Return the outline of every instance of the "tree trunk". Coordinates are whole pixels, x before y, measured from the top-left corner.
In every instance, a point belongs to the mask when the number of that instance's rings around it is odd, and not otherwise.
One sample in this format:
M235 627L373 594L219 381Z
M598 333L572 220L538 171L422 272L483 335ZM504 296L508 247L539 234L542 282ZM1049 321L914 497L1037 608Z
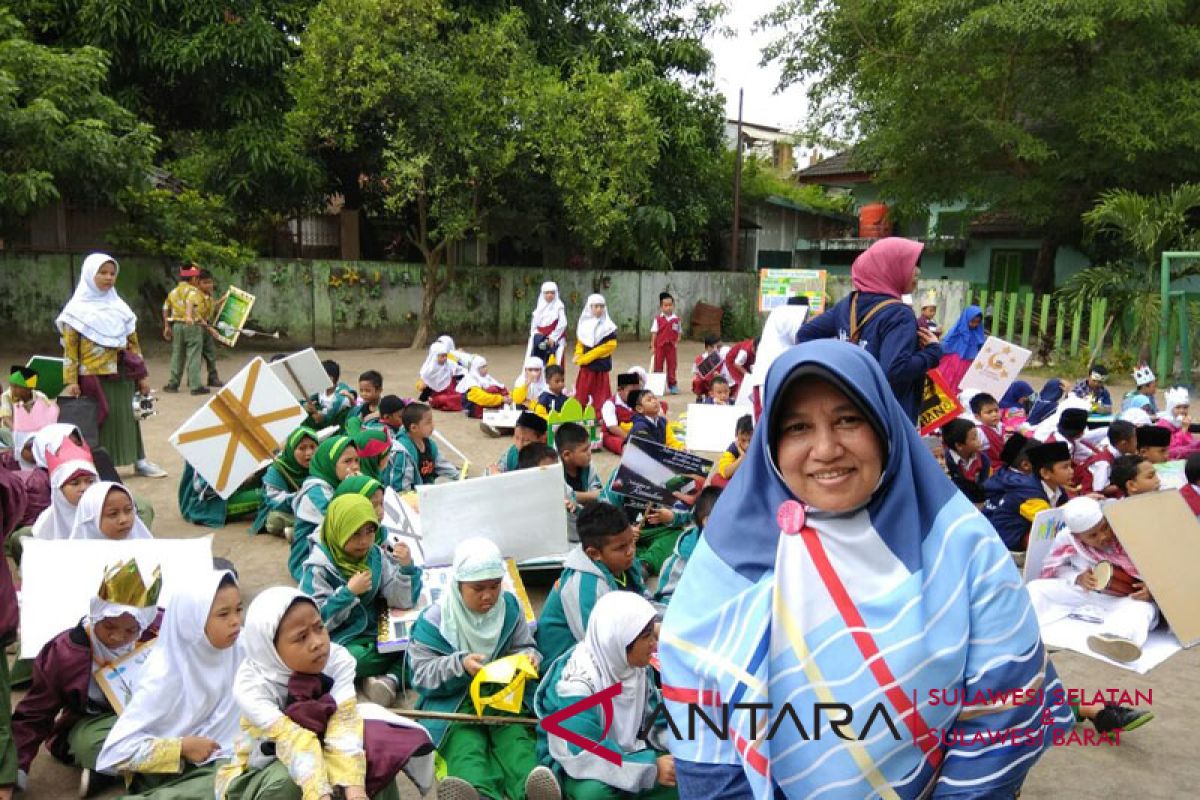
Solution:
M422 305L417 327L411 347L413 349L422 349L426 347L432 337L435 311L437 301L446 283L442 279L442 260L441 253L432 253L427 257L422 276L423 295Z
M1048 294L1053 292L1055 288L1055 260L1059 244L1059 237L1055 234L1047 232L1042 236L1032 280L1033 289L1036 294Z

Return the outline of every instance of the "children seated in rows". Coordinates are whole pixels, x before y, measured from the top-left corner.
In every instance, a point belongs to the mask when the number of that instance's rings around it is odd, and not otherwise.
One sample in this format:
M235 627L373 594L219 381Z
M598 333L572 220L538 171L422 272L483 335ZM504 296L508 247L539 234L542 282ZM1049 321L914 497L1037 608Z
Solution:
M499 408L509 399L509 393L504 384L489 374L488 361L480 355L473 362L469 370L458 383L456 389L461 397L463 411L470 417L477 419L481 418L484 410Z
M518 460L520 452L526 445L534 442L547 443L548 425L545 419L532 412L526 411L520 414L516 422L513 435L513 443L501 456L496 463L488 467L488 474L495 474L514 471L518 468Z
M721 341L719 336L712 334L707 334L703 342L704 348L701 354L695 358L692 369L692 390L696 398L696 403L701 403L709 396L714 379L722 376L723 359L720 352L721 348Z
M622 373L617 376L617 389L615 397L609 399L601 406L599 414L602 425L602 444L605 449L617 455L621 455L632 424L635 412L628 400L631 393L640 389L640 378L634 373Z
M567 555L562 572L545 601L536 633L538 648L548 664L582 639L596 602L602 595L616 591L630 591L649 599L640 570L635 562L637 533L622 510L604 502L597 502L583 509L577 519L577 530L580 542Z
M1025 451L1032 467L1032 474L1014 480L997 497L988 499L982 510L1010 551L1024 552L1033 519L1042 510L1064 504L1067 500L1067 490L1073 479L1073 468L1068 445L1064 442L1031 445Z
M1136 436L1138 453L1146 458L1153 464L1165 463L1170 460L1169 451L1171 436L1170 430L1151 424L1138 426Z
M1109 414L1112 410L1112 402L1110 393L1105 384L1108 374L1107 368L1100 364L1093 364L1089 370L1088 376L1078 381L1072 390L1074 396L1088 400L1091 405L1091 412L1097 414Z
M241 715L240 730L233 759L219 770L215 786L218 800L250 796L273 800L332 797L336 789L345 800L364 800L368 797L400 800L395 778L412 758L429 758L434 746L422 727L391 716L392 723L365 718L355 696L355 659L339 644L332 642L313 599L288 586L263 590L249 607L241 640L244 656L231 689Z
M355 397L351 388L340 380L340 364L331 360L324 360L322 365L332 384L320 394L306 401L304 406L309 415L305 425L318 431L326 427L341 428L355 403Z
M512 392L512 400L515 406L521 409L537 412L539 407L539 398L548 388L545 372L545 364L541 358L531 355L525 359L522 372L515 382Z
M456 389L456 380L464 374L465 370L449 360L449 352L453 348L440 339L429 346L428 354L419 372L420 376L417 385L420 402L429 404L433 408L444 411L455 412L462 410L462 400Z
M753 435L754 428L752 414L746 414L738 419L735 428L735 439L721 455L709 479L709 485L721 487L727 484L743 463Z
M703 533L704 526L722 492L721 488L709 484L699 493L693 506L692 524L677 540L673 553L663 564L659 578L658 588L655 594L655 601L664 605L668 604L682 576L684 569Z
M405 545L399 543L386 552L378 535L380 528L378 516L370 500L360 495L354 494L334 498L330 504L316 543L304 564L300 587L316 604L333 640L347 649L357 664L357 676L366 679L364 689L369 699L385 707L393 705L403 677L403 653L379 653L377 646L379 616L389 608L412 609L421 592L422 570L413 564L411 554Z
M439 478L456 478L459 473L458 469L441 455L437 443L433 440L434 426L434 417L430 406L415 401L404 407L400 414L403 430L393 441L393 451L389 462L380 475L381 483L399 493L411 491L420 485L432 484Z
M417 709L433 711L475 713L468 689L476 674L487 664L509 655L525 655L536 669L545 663L532 637L517 597L501 588L505 567L497 546L485 539L468 539L455 548L451 582L437 603L424 610L414 628L408 652L413 684L418 693ZM535 737L531 728L523 725L479 725L435 719L423 720L456 785L447 789L444 781L442 791L456 798L486 797L549 800L562 796L557 781L548 769L537 766Z
M650 724L661 700L649 665L658 643L656 608L643 598L627 593L614 593L601 598L588 623L585 638L549 666L537 689L535 701L538 717L547 717L616 684L621 689L608 708L597 704L560 722L562 727L619 755L619 766L590 750L539 729L539 755L543 764L550 765L562 776L566 797L592 800L638 797L664 800L677 797L674 758L667 752L664 721Z
M993 466L998 465L1003 447L1007 437L1001 415L999 404L993 396L985 392L980 392L972 397L969 404L972 416L974 417L982 439L983 451Z
M206 571L173 589L169 609L164 615L158 639L139 678L136 692L113 726L96 760L97 770L124 775L131 795L213 798L217 762L232 757L239 716L231 689L240 657L236 645L242 622L242 601L236 581L230 572Z
M641 437L678 450L685 449L683 444L675 435L667 419L661 415L660 399L652 391L641 389L630 393L628 402L635 412L628 437Z
M346 421L347 432L353 433L365 426L378 422L380 415L379 404L383 395L383 379L381 373L376 370L368 370L360 374L358 382L358 404L349 410Z
M984 485L991 475L992 468L990 460L983 450L982 438L977 426L969 420L958 418L945 424L942 429L942 438L945 450L945 469L955 486L973 503L980 506L986 499Z
M109 698L100 688L93 674L98 666L108 666L157 636L159 627L157 602L162 582L157 576L147 587L134 559L108 567L96 596L90 599L88 615L74 627L55 636L44 645L33 663L32 685L12 714L12 734L18 750L18 785L25 789L30 768L43 742L56 759L82 768L81 795L97 788L96 761L102 746L117 717Z
M294 525L288 560L289 573L298 581L311 548L311 537L321 524L338 485L346 478L359 472L358 452L349 436L332 436L318 446L311 461L308 475L292 502Z
M1152 462L1143 455L1135 454L1118 457L1113 463L1110 478L1110 493L1118 497L1127 497L1139 494L1159 491L1161 487L1161 480Z
M1136 388L1127 393L1123 398L1121 406L1121 413L1133 408L1140 408L1152 417L1157 417L1158 411L1155 401L1155 396L1157 389L1157 381L1155 375L1148 365L1138 365L1132 374Z
M1200 440L1190 432L1191 421L1190 416L1190 396L1187 387L1177 386L1164 392L1165 413L1161 414L1156 424L1170 432L1168 455L1171 460L1185 459L1192 454L1200 451Z
M288 529L294 527L295 518L292 506L296 495L300 490L308 476L310 464L318 447L317 432L302 426L289 433L279 454L263 474L262 483L262 496L257 515L250 529L251 533L264 532L282 537Z

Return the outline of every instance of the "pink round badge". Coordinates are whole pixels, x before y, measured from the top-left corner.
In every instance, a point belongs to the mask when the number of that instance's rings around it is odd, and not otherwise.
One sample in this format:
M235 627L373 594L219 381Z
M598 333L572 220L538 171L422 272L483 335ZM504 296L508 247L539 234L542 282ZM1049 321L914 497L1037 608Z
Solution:
M804 528L806 521L806 513L803 505L795 500L788 500L781 504L777 512L777 522L783 533L790 535L799 534Z

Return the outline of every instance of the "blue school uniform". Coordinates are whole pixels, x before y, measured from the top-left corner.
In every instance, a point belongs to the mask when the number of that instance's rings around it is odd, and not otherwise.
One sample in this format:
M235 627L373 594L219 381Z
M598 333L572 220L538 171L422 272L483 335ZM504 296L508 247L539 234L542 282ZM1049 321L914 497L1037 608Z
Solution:
M990 499L984 504L983 513L992 524L1008 548L1013 551L1024 551L1034 515L1039 511L1051 506L1051 500L1041 479L1032 473L1012 480L1010 484L995 500ZM1062 506L1067 500L1066 493L1060 490L1053 505Z
M537 400L538 404L546 409L547 413L557 411L561 411L568 399L569 399L565 393L561 394L554 394L547 390L542 393Z

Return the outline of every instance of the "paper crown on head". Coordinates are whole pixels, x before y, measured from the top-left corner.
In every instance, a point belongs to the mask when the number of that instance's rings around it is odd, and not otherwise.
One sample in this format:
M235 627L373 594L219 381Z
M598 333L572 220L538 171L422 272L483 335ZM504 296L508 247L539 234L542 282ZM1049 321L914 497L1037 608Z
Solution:
M13 431L31 434L31 435L58 421L60 409L56 403L35 399L29 410L25 409L23 404L14 404L13 411Z
M201 270L194 264L188 264L181 267L179 273L181 278L190 278L198 276Z
M519 653L493 661L481 668L472 681L469 692L477 715L482 716L484 709L489 707L519 715L522 707L524 689L527 679L537 680L539 674L527 654ZM484 697L482 691L484 684L497 684L503 686L500 690Z
M36 389L38 381L38 374L35 369L20 365L14 365L10 368L9 383L16 386L29 389Z
M930 289L920 293L919 307L922 308L938 305L938 298L935 290Z
M113 565L106 570L98 594L98 598L114 603L139 608L144 608L157 605L162 586L161 569L155 566L148 587L144 582L136 561L132 558Z
M1177 386L1164 392L1165 407L1167 411L1172 411L1176 406L1190 405L1190 396L1187 387Z
M1133 377L1136 385L1140 387L1148 384L1154 382L1156 378L1149 365L1143 364L1136 367L1133 373Z
M93 465L94 461L91 451L86 445L81 446L77 444L69 436L64 439L56 452L46 451L47 471L52 474L62 465L72 462L82 462L89 465Z

